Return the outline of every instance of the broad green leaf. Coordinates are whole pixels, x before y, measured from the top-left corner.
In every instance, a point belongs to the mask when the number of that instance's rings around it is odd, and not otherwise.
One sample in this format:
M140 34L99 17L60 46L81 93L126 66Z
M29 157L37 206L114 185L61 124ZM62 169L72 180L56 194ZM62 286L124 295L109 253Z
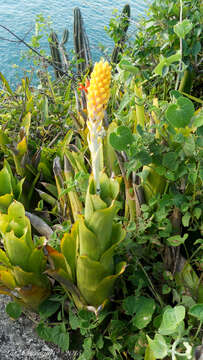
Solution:
M128 296L128 297L124 299L123 304L123 308L125 311L127 315L133 315L135 312L137 307L136 302L137 299L136 296L131 295L133 296Z
M161 324L159 328L159 333L163 335L169 335L174 333L177 329L181 322L184 320L185 316L185 307L181 305L178 305L173 308L170 308L172 307L166 309L163 315Z
M38 310L41 318L45 319L51 316L56 313L56 311L60 308L61 304L59 302L51 301L50 299L46 299L45 301L41 303Z
M44 323L40 323L36 329L37 332L40 337L46 341L48 341L52 342L57 345L63 350L61 351L67 351L69 348L69 334L65 329L64 324L53 326L55 327L50 327L45 325Z
M19 318L22 312L22 308L20 304L15 302L11 302L7 304L6 309L7 314L13 319L15 319L15 320Z
M189 136L191 137L187 137L185 142L183 146L183 150L186 156L189 157L194 156L195 150L195 143L194 136Z
M136 311L135 315L132 320L134 327L135 325L138 329L142 329L144 328L151 322L152 316L156 308L154 300L151 298L146 298L142 296L136 300Z
M188 227L189 225L190 220L191 216L190 212L186 212L182 218L182 223L184 227Z
M144 360L156 360L155 356L154 355L152 350L149 345L148 345L146 349L145 354Z
M150 164L152 160L148 152L143 150L139 152L139 154L138 152L136 156L138 160L141 160L139 161L143 164L141 165L146 165Z
M165 340L163 336L159 334L156 334L154 338L154 340L150 339L148 335L147 337L148 341L150 349L151 349L153 354L154 354L155 359L162 359L166 357L168 353L168 347Z
M178 165L177 162L177 154L178 153L170 151L172 152L169 152L163 155L163 159L162 162L163 166L164 166L172 171L175 171Z
M126 59L122 59L120 63L119 62L119 66L121 70L125 70L131 72L132 74L137 75L139 73L139 69L133 65L131 61Z
M179 235L175 235L171 237L168 238L167 241L169 245L174 246L178 246L184 243L187 238L188 238L188 234L184 234L184 236L182 237Z
M160 61L159 63L154 70L154 72L158 75L162 76L164 68L170 66L172 63L180 61L181 57L181 55L180 51L177 51L176 54L169 56L171 57L165 58L165 57L161 55L160 57Z
M192 118L193 122L193 126L196 128L202 127L203 125L203 110L199 112L197 113L199 114L197 114Z
M111 146L114 148L119 151L123 151L126 150L127 146L133 143L133 136L131 131L128 127L124 126L121 126L117 128L116 131L111 133L109 138Z
M176 128L183 128L188 125L189 125L191 119L195 111L193 103L188 99L184 97L179 97L176 104L170 104L166 112L166 115L167 119L172 126Z
M174 27L174 31L178 36L180 38L184 39L187 34L192 30L193 24L187 19L185 19L181 22L177 23Z
M190 307L189 314L195 317L200 321L203 322L203 304L198 304L194 305L191 309Z

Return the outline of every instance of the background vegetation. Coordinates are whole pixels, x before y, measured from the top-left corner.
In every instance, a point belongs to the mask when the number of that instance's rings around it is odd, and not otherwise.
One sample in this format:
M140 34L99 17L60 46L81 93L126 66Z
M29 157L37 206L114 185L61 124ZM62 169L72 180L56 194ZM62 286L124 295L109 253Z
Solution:
M200 359L202 351L203 293L202 271L203 267L203 203L202 188L203 176L202 21L203 9L200 1L164 1L155 0L150 8L148 17L140 22L135 38L128 39L127 32L130 19L130 9L127 4L121 15L113 16L107 30L116 45L108 59L112 66L110 97L103 119L101 162L103 166L100 199L109 210L113 201L117 207L113 219L113 228L122 229L117 236L117 247L114 251L115 268L122 264L112 295L100 304L96 302L86 304L78 292L78 284L74 278L73 247L78 219L84 219L86 227L91 195L94 194L93 214L101 204L91 184L92 160L88 137L88 86L93 67L87 36L79 8L74 11L75 54L72 59L66 52L65 46L69 34L66 29L60 42L54 30L49 32L50 56L40 51L40 40L45 26L43 17L37 20L38 33L33 37L29 54L37 70L39 85L33 86L30 78L26 76L14 91L0 72L2 83L0 106L0 163L0 226L1 238L0 261L0 292L11 296L12 302L7 305L7 313L16 320L22 313L29 314L36 322L33 310L38 314L36 328L38 335L47 341L51 341L65 351L69 349L80 349L79 359L138 359L150 360L161 359ZM106 240L105 226L94 231ZM49 65L54 66L55 78L50 74ZM92 281L92 274L87 280Z

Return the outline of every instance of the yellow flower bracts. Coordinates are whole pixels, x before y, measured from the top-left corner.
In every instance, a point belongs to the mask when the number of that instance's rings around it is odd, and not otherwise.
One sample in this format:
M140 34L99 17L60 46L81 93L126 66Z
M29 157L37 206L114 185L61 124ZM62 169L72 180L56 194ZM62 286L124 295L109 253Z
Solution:
M87 100L87 104L88 118L87 124L89 131L88 138L88 142L91 154L92 160L92 169L97 191L98 193L100 190L99 179L100 165L102 146L102 134L103 132L102 121L104 117L104 112L107 106L110 94L111 68L108 62L101 61L95 64L90 80L90 84L88 88Z
M110 93L110 89L109 91L110 86L111 76L111 67L107 62L101 61L96 63L92 72L90 82L90 86L88 87L87 104L88 116L91 121L98 122L102 121L104 116L104 111L106 108L109 99Z

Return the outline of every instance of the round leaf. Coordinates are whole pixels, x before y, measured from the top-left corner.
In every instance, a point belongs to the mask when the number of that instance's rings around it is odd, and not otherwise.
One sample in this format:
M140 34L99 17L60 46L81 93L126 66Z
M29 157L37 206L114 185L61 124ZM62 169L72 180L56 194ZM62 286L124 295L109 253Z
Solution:
M172 126L176 128L183 128L188 125L189 125L191 119L195 111L193 103L188 99L184 97L179 97L176 104L173 104L169 105L168 110L167 108L166 115L167 119Z
M22 310L21 305L15 302L11 302L7 304L6 309L7 314L13 319L15 319L15 320L19 318L22 312Z
M119 151L123 151L127 149L125 148L133 142L133 136L129 128L125 126L121 126L117 128L116 131L110 134L110 138L109 138L111 146L117 150Z
M195 305L190 309L189 314L195 317L202 322L203 320L203 304L197 304Z

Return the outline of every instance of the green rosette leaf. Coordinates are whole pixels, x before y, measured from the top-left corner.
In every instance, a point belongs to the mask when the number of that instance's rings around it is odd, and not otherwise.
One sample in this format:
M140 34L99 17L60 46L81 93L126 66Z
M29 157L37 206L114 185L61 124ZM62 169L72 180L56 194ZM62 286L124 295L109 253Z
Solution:
M25 234L20 238L16 237L13 230L9 233L4 234L4 246L8 257L12 265L20 266L20 267L26 271L30 270L29 269L29 259L31 254L31 250L27 245L25 240L26 236L26 231Z
M46 259L42 248L35 248L32 252L29 258L29 271L30 271L37 274L38 275L42 274L45 271L46 267Z
M60 275L67 279L71 281L73 281L71 268L66 259L64 255L53 248L47 244L46 249L48 252L48 256L50 260L51 258L52 267L57 271L61 274Z
M0 196L7 194L11 194L12 193L12 189L11 178L10 174L7 168L4 166L2 170L0 172Z
M125 269L125 263L123 262L118 265L117 270L115 275L109 274L102 264L98 262L90 260L87 256L80 256L78 259L77 274L78 286L80 291L84 297L87 303L95 307L99 306L108 298L112 295L114 283L117 278Z
M16 287L16 283L14 277L11 272L11 271L5 268L6 269L0 269L0 284L2 284L7 288L12 290Z
M5 251L4 252L1 248L0 250L0 264L2 264L7 267L11 267L11 263L10 263L9 259L6 254Z
M75 223L72 228L71 230L71 234L65 233L61 241L61 251L70 267L71 271L72 278L75 283L76 277L76 265L77 247L78 247L77 242L78 230L77 223Z
M12 194L7 194L0 196L0 211L2 212L6 212L9 206L13 200L13 194L11 193Z
M46 276L45 275L37 276L37 274L36 273L24 271L21 267L17 266L15 266L14 268L13 266L12 272L16 281L16 282L19 287L23 287L27 286L32 285L40 287L44 287L47 288L48 284L48 280Z

